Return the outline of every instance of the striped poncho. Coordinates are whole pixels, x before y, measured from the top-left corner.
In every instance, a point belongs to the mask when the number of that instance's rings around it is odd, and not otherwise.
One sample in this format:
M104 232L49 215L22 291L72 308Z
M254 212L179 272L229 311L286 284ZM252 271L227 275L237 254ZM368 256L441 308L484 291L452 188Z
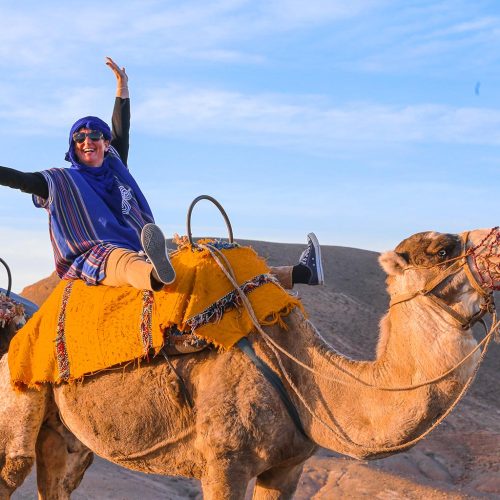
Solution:
M56 271L59 277L67 279L82 279L88 284L95 285L105 277L105 263L110 252L116 248L123 248L135 251L141 250L140 234L143 226L149 222L154 222L150 209L142 194L137 196L140 190L125 166L117 159L116 165L113 165L114 188L118 194L118 214L116 207L111 207L92 187L77 169L52 169L41 172L47 181L49 188L49 196L47 200L33 195L34 206L45 208L49 215L49 231L55 259Z

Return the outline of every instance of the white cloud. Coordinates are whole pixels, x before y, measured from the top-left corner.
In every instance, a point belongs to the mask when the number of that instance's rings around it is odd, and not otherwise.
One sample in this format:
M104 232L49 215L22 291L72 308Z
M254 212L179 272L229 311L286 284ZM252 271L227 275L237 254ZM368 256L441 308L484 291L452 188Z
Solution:
M395 106L367 102L335 103L327 96L256 93L244 93L227 90L171 85L163 88L151 89L134 99L133 114L134 129L150 135L181 138L205 142L267 145L325 151L342 151L361 145L376 148L393 145L417 143L473 144L500 145L500 112L495 109L447 106L433 103ZM0 130L21 135L60 137L74 120L80 116L91 114L107 117L110 112L110 97L97 88L82 87L68 91L50 94L43 100L35 100L27 107L13 88L14 99L0 98Z
M46 89L43 93L45 98L39 99L32 92L17 88L13 85L0 84L0 130L6 132L23 136L30 135L48 136L66 134L69 130L69 126L79 117L88 115L109 116L112 92L104 92L101 88L91 87Z
M334 105L324 96L317 96L266 94L245 94L214 89L170 87L152 90L134 105L134 122L136 127L149 134L168 136L204 138L210 141L223 142L253 143L309 147L320 147L326 149L351 148L356 144L384 145L410 143L500 144L500 112L493 109L466 107L461 108L434 104L391 106L368 103L357 103Z
M450 0L443 2L423 2L417 6L404 2L395 3L389 16L364 17L360 19L353 29L360 35L365 32L370 34L366 37L361 37L357 52L350 62L346 60L346 64L359 69L393 74L420 71L424 68L435 73L448 73L452 64L454 72L479 67L487 62L498 61L498 52L494 49L500 41L500 16L485 15L481 5L477 3L464 2L460 0Z
M38 2L24 2L18 7L3 6L0 21L0 65L14 73L18 71L30 71L41 78L55 71L61 77L78 74L88 76L88 63L95 59L95 53L101 54L110 49L127 52L139 63L155 64L166 58L185 57L219 60L260 60L263 56L253 52L251 45L246 47L238 46L241 42L250 42L288 31L304 29L364 14L374 6L385 3L378 0L358 0L347 3L337 0L311 0L307 2L292 0L255 1L251 0L223 0L201 3L195 0L181 2L139 1L124 2L113 0L104 3L93 0L87 0L85 7L63 2L52 8Z
M272 47L292 35L294 44L304 36L304 47L312 42L305 34L310 33L315 47L328 52L333 66L345 65L363 71L409 71L427 66L441 67L444 57L454 56L473 65L485 60L498 60L496 49L500 35L500 17L482 14L479 7L455 0L446 2L423 2L416 7L403 2L390 2L386 0L355 0L348 2L337 0L237 0L166 2L156 0L123 2L112 0L105 3L89 0L85 5L85 10L93 13L89 21L89 15L77 15L74 3L61 3L49 10L45 4L28 1L17 7L2 6L0 21L0 67L7 71L4 80L32 92L44 91L45 84L58 87L99 83L102 73L96 71L96 60L109 53L126 64L150 68L152 73L162 65L198 61L255 65L282 56L272 53ZM330 28L318 36L312 31L322 27Z
M38 2L26 1L16 7L3 6L0 21L0 67L8 68L10 79L27 76L41 80L58 78L62 81L78 79L92 79L92 69L97 54L101 57L108 51L114 55L127 54L127 63L150 66L175 60L196 60L258 64L267 58L269 45L293 31L295 37L323 26L332 28L314 41L323 48L330 47L333 63L371 70L390 71L434 65L452 53L473 64L482 58L499 60L495 49L500 37L500 17L483 13L480 5L461 1L407 3L384 0L308 0L223 0L200 3L196 0L165 2L157 0L123 2L112 0L104 3L88 0L84 9L93 15L80 15L73 3L61 3L51 8Z

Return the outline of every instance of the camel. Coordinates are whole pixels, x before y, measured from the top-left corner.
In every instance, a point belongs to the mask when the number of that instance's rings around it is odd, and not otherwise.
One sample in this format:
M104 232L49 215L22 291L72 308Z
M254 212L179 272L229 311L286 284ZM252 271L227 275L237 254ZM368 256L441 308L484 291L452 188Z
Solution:
M414 235L380 256L380 263L388 275L387 284L392 304L381 323L376 358L372 361L357 361L344 357L327 344L309 320L296 309L285 318L286 330L275 324L249 336L257 355L278 374L299 415L303 433L291 418L277 392L238 348L221 353L209 349L194 355L171 358L172 365L183 378L194 404L190 407L170 366L159 357L138 367L122 367L87 377L80 382L15 393L10 385L6 353L0 359L0 498L7 498L22 483L36 459L39 499L65 499L77 487L94 453L126 468L150 473L200 478L205 499L243 499L251 478L256 478L253 499L292 499L305 461L319 446L359 459L378 458L410 448L453 404L478 366L479 350L441 380L440 376L455 367L477 346L469 324L460 324L459 318L473 318L492 288L500 287L500 260L497 252L489 272L490 283L479 285L479 268L471 265L472 271L459 267L451 274L452 261L464 251L461 236L428 232ZM468 232L468 248L479 244L489 233L489 229ZM418 292L431 282L433 286L433 301Z

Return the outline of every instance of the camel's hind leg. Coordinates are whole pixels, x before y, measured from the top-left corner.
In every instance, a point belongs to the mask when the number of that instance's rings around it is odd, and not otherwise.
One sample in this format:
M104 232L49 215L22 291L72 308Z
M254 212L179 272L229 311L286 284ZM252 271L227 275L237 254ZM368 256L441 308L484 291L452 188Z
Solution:
M294 466L274 467L266 471L258 476L253 495L253 500L285 500L292 499L296 490L303 468L303 463Z
M58 414L57 408L52 406L44 423L41 428L36 445L37 480L39 500L58 500L69 499L72 492L78 487L86 470L93 461L93 452L80 442L62 423Z
M0 359L0 499L7 499L23 482L30 471L35 460L35 445L38 433L46 411L48 389L43 387L40 391L34 390L29 390L22 392L16 392L11 388L9 371L6 354Z

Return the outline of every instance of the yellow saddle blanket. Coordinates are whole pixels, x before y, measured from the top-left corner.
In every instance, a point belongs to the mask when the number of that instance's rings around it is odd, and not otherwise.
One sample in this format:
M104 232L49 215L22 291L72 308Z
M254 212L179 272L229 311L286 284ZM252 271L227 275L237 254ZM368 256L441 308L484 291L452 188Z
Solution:
M161 350L168 332L188 333L198 339L212 343L223 349L228 349L251 332L254 327L235 290L207 249L195 250L188 246L174 253L171 258L177 276L175 282L158 293L127 287L89 286L79 280L61 282L39 310L15 336L10 345L8 357L12 383L18 388L35 387L46 382L55 383L74 380L124 362L142 359ZM279 286L265 262L250 247L235 247L221 250L232 268L239 287L249 298L260 324L273 324L297 306L302 307L300 301Z

